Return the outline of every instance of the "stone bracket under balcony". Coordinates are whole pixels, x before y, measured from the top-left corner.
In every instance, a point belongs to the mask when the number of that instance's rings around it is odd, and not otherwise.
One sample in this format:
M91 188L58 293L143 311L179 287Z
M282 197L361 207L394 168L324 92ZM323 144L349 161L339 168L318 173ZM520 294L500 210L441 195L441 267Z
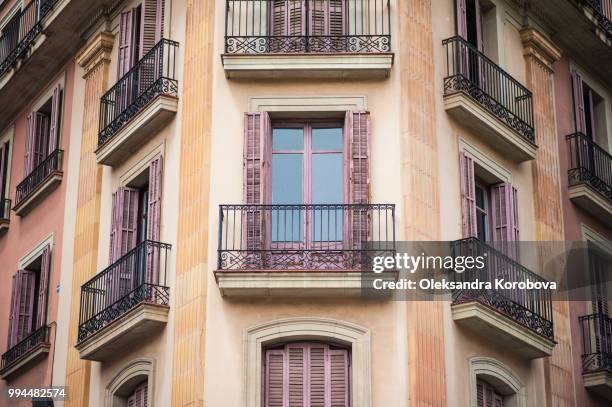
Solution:
M451 305L452 315L454 321L479 335L487 340L497 344L522 356L529 359L551 356L556 343L552 340L545 338L526 327L516 322L497 311L476 301Z
M227 79L281 79L290 78L294 79L315 78L350 79L383 79L388 77L393 64L394 54L389 53L356 54L342 53L329 54L225 54L221 56Z
M568 188L568 192L570 200L577 205L597 218L604 222L609 226L612 226L612 202L594 189L593 187L586 183L582 183L569 186Z
M174 117L178 110L178 99L174 96L161 94L146 105L138 114L133 117L105 143L96 150L96 158L98 163L113 166L118 165L134 154L152 135L156 133Z
M165 305L161 305L148 303L142 303L137 306L90 337L75 346L78 351L81 359L100 361L108 360L122 350L137 343L143 339L151 335L151 333L161 329L165 326L168 320L169 307Z
M599 370L601 371L589 372L583 372L583 381L585 388L603 397L608 400L612 400L612 372L605 370Z
M385 273L377 274L369 273L366 277L361 271L339 271L267 271L258 272L240 271L215 271L215 277L222 296L230 298L275 297L280 298L318 298L359 297L365 294L364 289L372 286L368 282L374 278L389 282L397 280L397 273ZM387 295L389 290L385 290Z
M63 176L63 172L58 170L51 172L33 191L20 201L15 204L13 210L17 215L22 217L26 215L41 201L57 188L57 186L61 183Z
M463 92L457 92L444 96L444 106L446 111L460 123L489 142L492 147L505 154L515 161L520 162L536 159L537 146L524 138L507 126L496 117L467 94Z

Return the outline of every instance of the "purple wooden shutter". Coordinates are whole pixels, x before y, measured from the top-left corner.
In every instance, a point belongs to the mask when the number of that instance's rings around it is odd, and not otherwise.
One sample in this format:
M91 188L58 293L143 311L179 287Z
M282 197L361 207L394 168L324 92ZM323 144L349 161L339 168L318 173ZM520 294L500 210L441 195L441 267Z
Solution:
M484 390L482 382L478 381L477 384L477 407L485 407L484 396Z
M307 401L306 405L311 406L329 406L329 390L330 386L329 375L329 361L328 346L323 344L311 344L307 346L308 352L306 356L308 377L307 386Z
M119 38L118 57L118 78L123 77L131 67L133 62L132 57L133 52L132 48L133 32L132 23L133 25L134 12L133 8L121 13L120 22Z
M45 325L47 320L46 318L47 314L48 290L51 266L51 248L49 244L43 249L39 285L37 315L36 327L39 328Z
M16 326L17 330L16 337L16 343L23 339L32 331L34 312L34 303L35 291L36 273L26 270L21 270L17 272L17 278L20 279L19 287L20 291L18 309L16 316L18 320Z
M270 193L269 189L271 172L270 159L270 148L271 128L269 116L266 112L246 113L244 127L245 131L244 162L244 200L245 204L263 205L269 198ZM264 235L264 215L260 209L251 208L246 214L245 237L247 250L262 250L265 244Z
M286 383L285 379L287 372L287 368L285 354L284 350L280 349L276 349L274 350L267 350L265 356L265 376L264 381L265 407L285 407Z
M163 160L161 155L151 161L149 168L149 187L147 221L147 240L158 242L160 238L161 204L162 190L162 166ZM159 248L151 246L147 246L147 259L146 282L150 283L157 284L159 280Z
M140 40L140 59L148 52L161 40L163 33L163 18L164 0L143 0L143 15L141 19Z
M456 3L456 23L457 35L462 37L463 39L467 40L467 13L466 0L456 0L455 5Z
M466 238L477 236L476 208L475 201L475 179L473 158L461 152L460 159L461 193L462 201L461 210L462 208L462 223L463 237Z
M349 202L352 204L361 204L366 205L369 201L369 153L371 132L370 113L363 111L346 113L351 116L345 120L348 138L349 172ZM359 249L367 241L369 236L370 222L368 209L365 207L352 209L351 214L350 231L349 236L353 249Z
M288 370L286 387L288 404L285 405L292 407L301 407L306 405L307 392L306 381L309 371L306 358L307 347L303 344L290 344L286 346Z
M6 216L3 212L3 203L2 201L5 195L6 182L5 181L5 176L7 168L7 161L8 144L1 144L0 147L0 219Z
M510 183L504 182L491 187L491 213L493 228L493 240L500 243L502 251L514 259L518 260L518 244L519 236L518 211L517 190Z
M49 139L48 155L54 152L59 146L59 136L60 132L59 127L60 123L61 103L61 88L58 84L53 91L50 122Z
M34 112L34 140L32 153L33 157L32 170L42 163L48 155L49 143L50 120L48 116L39 112Z
M25 152L24 167L24 177L30 174L33 167L32 163L33 161L33 155L35 127L34 113L32 113L27 116L26 146Z
M330 368L328 392L329 392L330 405L334 407L350 407L350 371L348 350L344 349L329 349Z
M585 109L584 103L583 84L580 74L575 71L572 73L573 95L574 107L574 111L576 131L586 134L586 130Z
M590 122L587 124L590 126L591 130L592 140L595 141L596 129L595 114L593 98L593 92L591 89L587 89L588 94L588 98L590 117Z
M21 291L20 286L21 280L18 276L18 274L14 274L12 278L12 284L11 297L9 318L8 331L8 349L17 343L17 327L18 317L17 317L19 309Z
M482 52L484 52L484 47L482 31L482 11L481 7L480 2L479 0L475 0L476 22L477 39L478 49Z

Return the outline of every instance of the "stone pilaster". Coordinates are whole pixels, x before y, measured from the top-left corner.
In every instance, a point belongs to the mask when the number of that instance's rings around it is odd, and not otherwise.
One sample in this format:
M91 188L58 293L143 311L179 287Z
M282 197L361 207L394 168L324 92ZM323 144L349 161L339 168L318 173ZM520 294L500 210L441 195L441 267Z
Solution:
M83 283L96 274L97 266L100 208L100 196L102 172L102 166L97 164L95 154L99 125L100 98L108 88L108 68L110 61L110 54L115 37L109 32L101 32L90 39L87 44L79 53L76 58L77 63L84 69L85 88L84 101L84 114L78 183L74 251L69 334L69 346L66 371L66 384L70 392L70 399L64 403L66 407L88 406L89 400L90 361L80 360L78 351L73 347L77 340L80 306L80 288Z

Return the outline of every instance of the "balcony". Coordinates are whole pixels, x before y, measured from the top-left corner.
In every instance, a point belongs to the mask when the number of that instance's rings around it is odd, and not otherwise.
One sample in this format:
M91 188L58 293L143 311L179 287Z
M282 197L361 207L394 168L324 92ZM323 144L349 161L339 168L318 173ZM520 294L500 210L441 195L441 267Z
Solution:
M33 332L25 338L9 349L3 354L0 367L0 379L9 380L26 367L42 359L49 353L50 347L50 327L45 325Z
M612 156L582 133L574 133L566 137L569 156L569 169L568 173L569 197L574 203L612 227Z
M26 176L24 180L17 185L15 203L13 210L18 216L24 216L32 210L35 205L36 205L54 190L60 183L63 175L62 168L63 150L57 149L46 158Z
M265 78L269 79L288 78L383 78L388 76L393 63L393 54L391 50L391 13L389 0L226 0L225 45L222 60L227 78Z
M10 220L11 200L7 199L0 199L0 235L5 232L9 228Z
M501 68L461 37L453 37L443 41L445 52L446 74L444 81L444 103L446 111L467 127L485 139L493 147L519 162L534 159L536 153L535 134L533 122L533 105L531 92Z
M330 204L326 205L221 205L219 209L218 250L218 264L215 276L222 295L229 297L318 297L359 296L362 292L362 267L368 267L375 255L395 254L395 206L390 204ZM380 275L381 278L395 278L395 276Z
M609 400L612 400L612 318L604 314L591 314L579 318L582 328L582 335L584 352L582 356L582 369L583 379L585 387L601 395Z
M592 18L603 32L602 34L607 35L610 41L610 45L612 46L612 0L584 0L584 4L587 10L587 16ZM588 16L588 12L592 12L592 16ZM601 39L605 41L605 37Z
M82 285L77 349L82 359L101 361L108 360L120 350L137 342L163 328L167 322L169 307L169 288L166 284L167 278L167 258L171 245L152 241L144 241L104 270Z
M16 115L21 110L48 86L50 80L56 77L71 55L75 54L83 45L83 33L96 15L102 12L102 8L110 4L112 0L31 0L23 7L21 13L9 22L0 39L0 100L10 100L11 103L4 104L0 112L0 128L4 128Z
M552 318L552 304L550 292L546 290L457 290L453 292L452 315L456 322L489 341L528 359L550 356L555 345ZM545 280L503 253L493 248L486 243L475 238L468 238L451 243L452 256L486 256L486 267L481 270L477 269L467 270L462 273L455 273L457 281L468 282L477 280L493 282L497 279L516 282L529 280L533 282Z
M119 164L134 153L137 149L155 134L173 118L178 108L178 83L176 77L176 54L178 50L178 43L167 39L163 39L145 55L101 98L100 117L100 129L98 139L98 147L96 154L98 163L114 166Z

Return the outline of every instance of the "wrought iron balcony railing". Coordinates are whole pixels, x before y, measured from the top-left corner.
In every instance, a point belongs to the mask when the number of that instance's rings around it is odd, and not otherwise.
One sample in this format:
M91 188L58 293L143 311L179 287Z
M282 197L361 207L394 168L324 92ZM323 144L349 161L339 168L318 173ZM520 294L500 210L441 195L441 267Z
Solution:
M612 372L612 318L605 314L592 314L579 317L579 320L582 326L582 336L583 344L582 365L583 373L605 370Z
M566 136L569 154L569 167L568 174L570 186L585 183L592 187L607 199L612 200L612 156L605 150L599 146L583 133L577 132Z
M226 54L306 53L391 53L391 20L389 0L226 0L225 47Z
M164 243L147 240L138 245L104 270L82 285L81 290L80 316L77 342L81 343L142 303L149 303L168 306L169 302L169 288L166 284L166 278L167 258L171 245Z
M102 146L116 134L126 123L140 112L147 104L160 95L166 95L176 97L178 92L178 84L176 76L176 55L179 43L166 39L162 39L146 54L101 98L100 115L100 125L98 141L98 146Z
M11 199L0 199L0 220L10 220Z
M395 206L391 204L326 204L321 205L221 205L219 209L218 252L218 270L356 270L370 262L372 257L383 252L395 253Z
M461 37L457 36L443 41L446 57L446 76L444 80L444 95L449 95L459 92L463 92L528 141L535 145L535 136L533 120L533 108L532 93L525 87L476 48Z
M42 30L41 21L53 6L56 0L33 0L16 16L10 20L8 24L2 28L0 38L0 76L4 75L30 47Z
M12 365L33 351L41 345L50 344L50 326L45 325L32 332L26 337L6 351L2 356L0 370L3 370Z
M599 25L610 35L612 35L612 0L583 0L588 7L595 12Z
M453 304L458 304L476 301L500 313L540 335L550 340L554 340L551 293L547 290L525 290L517 289L507 290L483 290L457 290L453 292ZM486 256L485 269L470 269L460 273L455 273L456 281L468 282L477 280L492 282L495 289L495 279L501 279L512 282L545 282L546 280L534 273L505 254L476 238L469 238L452 242L451 249L454 256Z
M31 194L35 191L37 187L43 183L46 179L54 173L62 170L62 166L63 150L56 149L27 175L17 186L16 191L16 205L18 205Z

